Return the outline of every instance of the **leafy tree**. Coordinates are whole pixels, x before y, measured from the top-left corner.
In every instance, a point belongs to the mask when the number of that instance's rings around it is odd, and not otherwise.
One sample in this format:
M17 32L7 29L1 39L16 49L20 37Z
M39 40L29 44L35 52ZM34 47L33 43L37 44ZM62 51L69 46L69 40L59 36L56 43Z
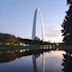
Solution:
M62 25L61 25L63 29L62 32L63 39L64 43L68 44L72 44L72 3L69 7L69 10L65 13L68 15L66 15Z
M17 39L14 35L8 34L0 33L0 43L7 44L5 43L15 44L19 44L19 42L20 42L18 38Z

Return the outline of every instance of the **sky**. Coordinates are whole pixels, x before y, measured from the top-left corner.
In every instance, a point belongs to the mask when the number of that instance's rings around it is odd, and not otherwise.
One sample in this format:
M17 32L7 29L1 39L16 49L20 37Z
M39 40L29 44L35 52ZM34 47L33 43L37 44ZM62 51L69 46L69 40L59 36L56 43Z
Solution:
M37 8L39 8L42 14L44 23L45 39L46 41L57 42L61 42L62 40L61 25L66 14L65 12L66 12L68 8L66 0L0 0L0 33L9 33L14 35L18 37L26 38L31 39L32 35L32 31L33 19L36 7ZM37 21L36 32L37 36L41 37L41 29L40 22L41 24L40 17L39 13L38 12L37 15Z

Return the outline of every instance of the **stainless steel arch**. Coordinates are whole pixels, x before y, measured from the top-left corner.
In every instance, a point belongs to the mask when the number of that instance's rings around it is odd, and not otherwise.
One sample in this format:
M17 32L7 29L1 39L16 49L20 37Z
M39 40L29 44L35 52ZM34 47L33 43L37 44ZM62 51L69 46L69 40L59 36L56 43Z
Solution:
M44 27L43 18L41 12L39 8L38 7L35 11L33 22L33 26L32 33L32 39L34 40L36 36L36 25L37 13L38 12L40 16L41 22L41 27L42 39L44 42Z

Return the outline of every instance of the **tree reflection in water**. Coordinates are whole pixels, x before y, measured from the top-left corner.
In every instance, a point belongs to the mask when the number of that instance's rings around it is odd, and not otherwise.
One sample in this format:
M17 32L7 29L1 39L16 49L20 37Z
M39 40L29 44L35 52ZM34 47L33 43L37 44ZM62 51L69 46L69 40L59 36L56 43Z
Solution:
M64 72L72 72L72 50L65 50L66 52L66 54L63 54L64 60L63 58L63 63L61 64L65 67L61 70Z
M52 50L47 50L39 49L35 47L35 50L26 50L28 49L19 50L15 49L17 50L0 50L0 63L3 63L12 61L16 59L17 58L24 57L22 56L34 55L36 59L37 58L41 55L39 54L43 54L43 52L47 52Z

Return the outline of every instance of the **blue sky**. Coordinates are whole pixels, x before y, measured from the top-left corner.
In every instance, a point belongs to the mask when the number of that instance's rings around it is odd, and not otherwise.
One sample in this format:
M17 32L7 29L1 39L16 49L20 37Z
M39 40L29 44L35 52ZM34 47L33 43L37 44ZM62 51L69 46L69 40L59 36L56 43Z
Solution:
M53 42L57 42L58 40L58 42L62 40L61 34L60 29L61 31L61 25L63 21L65 14L66 16L65 11L67 11L68 7L67 6L66 0L0 0L0 32L13 34L20 37L27 38L31 38L32 33L32 29L33 19L34 13L36 8L40 8L41 12L43 16L45 31L45 40L51 41ZM41 38L40 29L40 21L39 19L40 17L38 13L37 18L37 32L38 36L40 35Z

